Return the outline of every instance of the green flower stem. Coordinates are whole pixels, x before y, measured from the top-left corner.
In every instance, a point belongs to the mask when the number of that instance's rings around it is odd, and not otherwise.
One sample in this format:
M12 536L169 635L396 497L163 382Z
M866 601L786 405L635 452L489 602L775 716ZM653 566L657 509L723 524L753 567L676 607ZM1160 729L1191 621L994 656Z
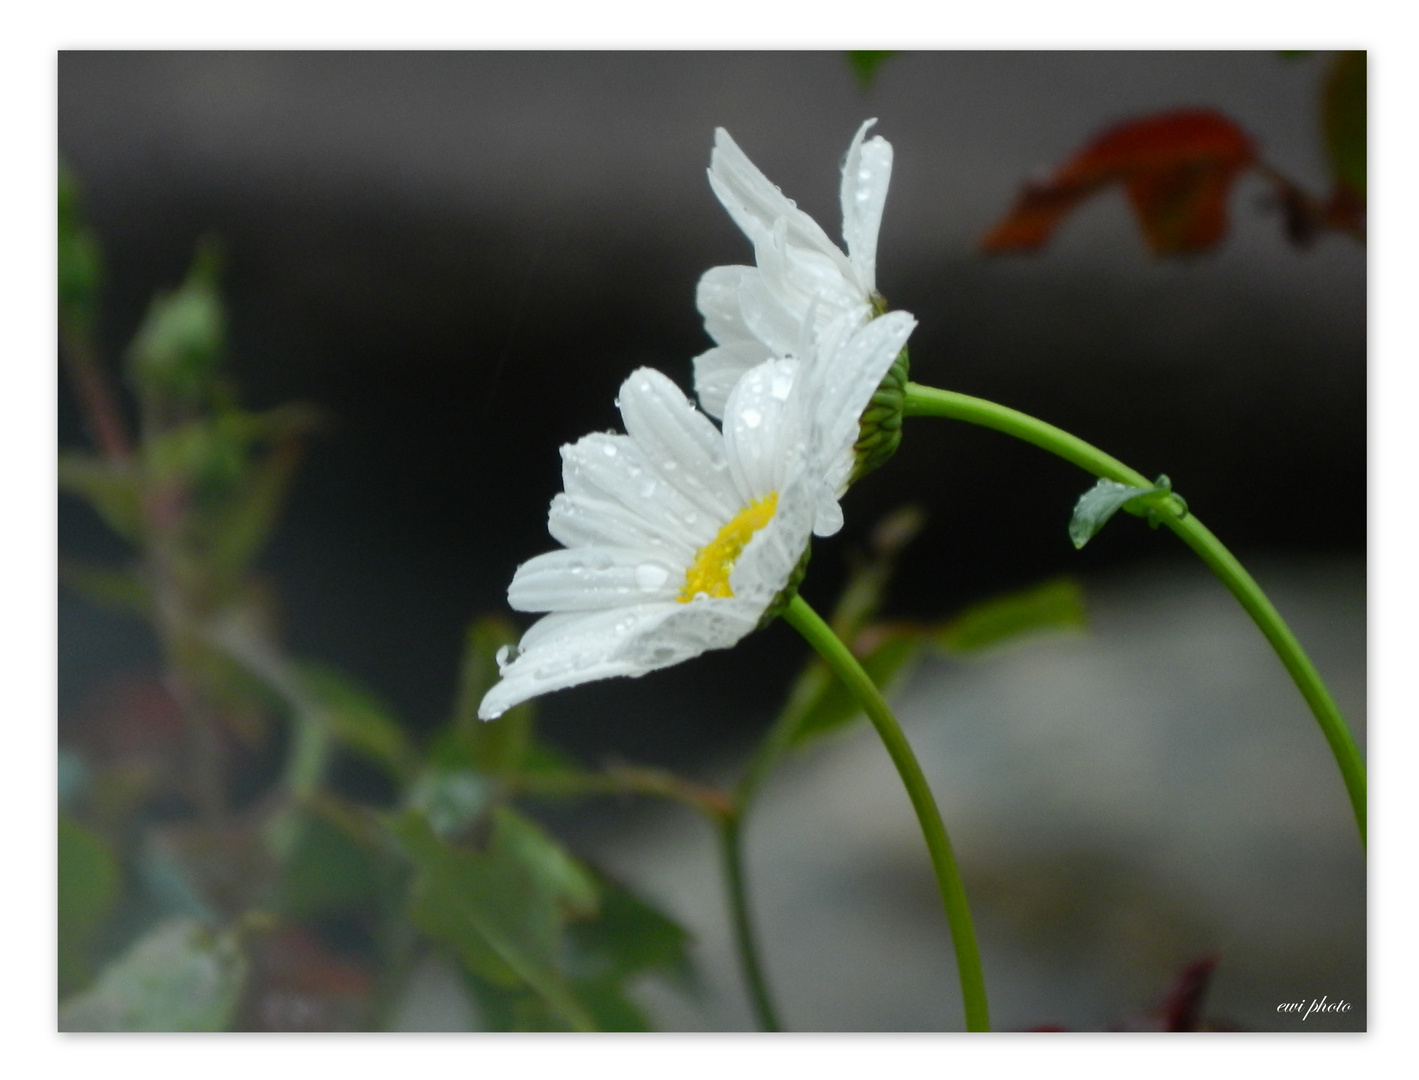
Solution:
M1158 517L1206 563L1246 610L1278 655L1318 721L1344 779L1363 843L1366 837L1366 769L1356 743L1328 689L1291 630L1253 578L1223 544L1175 499L1162 500L1162 505L1171 511ZM932 416L966 421L1016 437L1072 462L1096 476L1139 487L1152 487L1151 480L1073 435L1016 410L963 394L907 383L904 410L905 416Z
M882 740L906 788L923 833L937 879L953 940L965 1009L968 1031L989 1031L989 1015L982 967L969 907L948 836L926 779L910 746L878 688L846 646L800 595L794 597L783 616L811 645L860 702Z
M750 996L761 1030L768 1032L782 1031L759 959L757 944L748 907L743 868L740 817L736 814L719 820L718 827L725 878L728 887L733 927L743 975L750 991Z

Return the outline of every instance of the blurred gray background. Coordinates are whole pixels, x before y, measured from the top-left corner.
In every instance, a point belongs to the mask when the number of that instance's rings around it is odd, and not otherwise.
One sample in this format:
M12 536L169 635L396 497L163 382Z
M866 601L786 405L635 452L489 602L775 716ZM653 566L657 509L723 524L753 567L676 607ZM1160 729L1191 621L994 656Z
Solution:
M689 386L689 359L707 346L692 300L706 268L752 258L704 180L714 126L727 127L754 161L836 237L838 164L858 123L872 115L897 154L879 250L879 288L920 320L911 351L917 380L996 399L1062 425L1151 475L1166 471L1197 512L1277 593L1359 732L1364 718L1366 251L1344 236L1294 249L1260 181L1239 183L1229 238L1216 254L1163 262L1149 256L1117 191L1086 205L1038 257L984 260L973 248L1026 178L1057 163L1107 123L1153 110L1209 104L1239 120L1274 165L1319 194L1327 185L1317 115L1323 56L1286 61L1271 53L908 53L889 60L865 92L840 53L66 53L58 60L58 150L78 176L110 267L102 330L113 358L131 335L152 292L180 280L199 236L213 231L225 244L234 369L250 404L314 401L335 421L315 446L266 566L284 598L289 648L350 670L421 729L437 723L451 701L463 626L475 614L498 610L515 565L549 546L544 509L560 485L556 445L616 424L614 392L631 367L652 363ZM1286 998L1350 994L1361 1008L1327 1026L1364 1027L1364 872L1338 779L1303 704L1248 622L1171 536L1125 518L1076 554L1064 534L1070 506L1089 481L1071 467L990 432L919 420L893 463L852 491L844 535L816 548L806 596L830 606L850 552L883 513L909 500L927 508L929 525L905 558L889 614L933 617L1062 571L1082 576L1096 617L1093 638L1030 645L970 669L925 664L903 693L903 716L928 761L976 901L1001 1022L1101 1027L1152 1007L1183 963L1219 951L1218 1012L1248 1027L1302 1029L1271 1011ZM957 1016L925 859L874 745L849 739L785 774L750 839L772 970L791 1025L883 1029L952 1026ZM541 710L552 738L594 763L612 755L721 779L772 715L805 649L779 625L739 647L638 681L612 681L551 696ZM690 824L639 806L598 808L559 823L576 843L661 893L700 933L708 984L694 1002L648 987L672 1027L735 1026L749 1019L721 946L717 886ZM60 594L60 712L76 710L111 675L155 662L142 628ZM86 510L60 502L60 550L91 557L118 553ZM60 441L78 443L82 426L61 391ZM865 823L857 841L831 815Z

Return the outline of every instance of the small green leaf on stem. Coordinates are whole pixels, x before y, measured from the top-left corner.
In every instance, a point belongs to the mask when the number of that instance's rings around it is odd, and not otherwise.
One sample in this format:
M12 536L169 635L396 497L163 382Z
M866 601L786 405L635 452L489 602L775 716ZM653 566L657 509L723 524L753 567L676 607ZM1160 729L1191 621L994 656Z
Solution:
M1137 514L1150 514L1156 506L1156 496L1168 496L1171 492L1171 485L1166 476L1160 476L1153 487L1137 487L1102 478L1077 501L1069 526L1069 534L1077 550L1097 534L1121 507Z
M247 972L247 963L234 932L215 933L193 920L179 917L160 924L104 970L92 988L60 1006L59 1025L61 1031L221 1031L229 1028L236 1014Z

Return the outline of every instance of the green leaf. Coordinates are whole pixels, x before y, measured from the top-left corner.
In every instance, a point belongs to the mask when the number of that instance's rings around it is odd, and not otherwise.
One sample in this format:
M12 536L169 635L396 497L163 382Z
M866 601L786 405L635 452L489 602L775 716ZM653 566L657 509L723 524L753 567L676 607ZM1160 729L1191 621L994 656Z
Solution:
M847 59L861 87L866 90L873 85L879 72L881 65L889 58L898 54L900 50L859 50L847 52Z
M58 576L61 584L80 593L92 601L107 606L144 614L150 611L150 598L147 586L141 576L133 570L105 568L62 558L58 565Z
M208 506L220 504L240 482L246 470L248 441L240 425L229 418L204 416L153 435L146 439L143 447L144 463L148 476L154 484L191 487L198 499Z
M691 935L676 922L625 887L601 876L598 880L600 887L600 905L595 919L570 924L567 932L574 951L569 966L583 978L617 981L649 971L659 971L688 981L691 965L688 949Z
M301 831L291 856L284 864L284 872L277 889L277 905L281 911L298 919L369 910L383 894L384 870L374 853L351 839L342 831L317 818L303 818Z
M60 325L67 332L86 338L92 335L96 316L98 288L102 277L102 260L96 234L82 221L77 184L69 170L60 162L58 182L58 232L57 253L58 275L58 308Z
M103 839L62 812L58 817L57 880L58 915L57 923L59 988L62 994L84 985L89 976L87 953L93 937L111 910L119 892L119 867L115 857Z
M863 715L858 699L820 661L814 660L800 677L790 697L788 708L797 712L799 716L790 745L796 747L845 725ZM905 625L870 627L859 637L867 646L865 651L858 647L853 648L860 664L876 685L886 693L916 657L925 639L925 628Z
M514 707L492 722L480 720L476 712L483 697L499 678L497 654L502 647L515 645L519 636L515 628L503 618L488 617L474 621L467 630L454 717L455 728L468 753L470 764L488 775L501 776L520 771L532 745L533 737L533 706L527 703Z
M234 573L248 565L263 549L277 521L299 461L299 447L293 446L277 450L246 472L215 523L209 549L210 559L219 572Z
M950 654L965 655L987 649L1024 634L1052 630L1078 630L1086 628L1087 620L1082 591L1076 581L1066 577L1051 580L1025 590L994 598L965 609L932 636L932 643Z
M414 770L415 756L402 728L385 705L346 676L331 668L312 664L298 664L297 668L302 690L310 697L319 721L333 739L347 748L385 767L396 777L407 778Z
M1347 51L1336 54L1325 82L1322 108L1324 133L1333 176L1336 183L1349 188L1363 200L1366 195L1367 167L1367 55L1364 51Z
M1154 496L1171 494L1171 486L1166 476L1160 476L1155 486L1146 488L1129 485L1102 478L1080 497L1074 509L1069 526L1069 533L1076 549L1082 548L1110 519L1122 507L1134 512L1145 513L1148 505L1144 501Z
M137 386L149 400L171 401L191 405L206 400L222 358L225 333L225 313L217 288L219 258L214 244L203 243L185 280L176 290L155 297L129 349L130 370Z
M476 999L485 1024L489 1030L516 1032L551 1032L572 1030L564 1018L544 1000L525 990L499 987L470 976L468 982ZM610 979L576 979L569 982L570 989L588 1016L595 1030L607 1032L646 1032L652 1030L644 1014L628 997L620 984Z
M60 1006L59 1025L61 1031L221 1031L229 1028L235 1017L248 967L234 933L213 933L194 920L178 918L160 924L104 970L92 988Z
M59 452L57 463L57 477L59 490L85 499L116 534L136 544L142 529L140 486L138 474L128 465L76 451Z
M591 1030L595 1023L571 991L559 966L562 922L569 916L590 914L596 900L595 883L560 847L529 821L507 808L494 813L491 836L486 853L461 850L439 839L423 816L410 811L390 823L391 831L417 868L411 895L410 918L427 937L451 947L470 973L500 987L524 986L536 993L562 1020L578 1030Z

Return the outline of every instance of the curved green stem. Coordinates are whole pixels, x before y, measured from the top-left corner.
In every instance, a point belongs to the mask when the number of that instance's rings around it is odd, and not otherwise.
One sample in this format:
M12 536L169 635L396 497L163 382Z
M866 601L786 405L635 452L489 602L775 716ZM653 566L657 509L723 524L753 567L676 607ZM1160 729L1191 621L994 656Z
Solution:
M989 1015L982 967L967 899L948 836L931 790L912 750L881 693L847 647L800 595L793 598L783 617L810 643L841 681L853 692L875 727L901 777L921 827L929 851L951 931L966 1014L968 1031L989 1031Z
M728 887L733 925L743 975L750 991L751 999L761 1030L768 1032L782 1031L759 959L757 944L749 913L743 870L743 859L739 816L735 814L718 820L719 834L726 881Z
M1200 557L1241 603L1278 655L1318 721L1344 779L1363 843L1366 837L1366 769L1358 747L1327 687L1291 630L1253 578L1223 544L1176 500L1168 499L1164 505L1171 511L1158 517ZM1096 476L1139 487L1152 487L1152 482L1123 463L1067 432L1016 410L970 396L909 383L905 390L904 414L956 419L990 428L1026 441L1069 461Z

